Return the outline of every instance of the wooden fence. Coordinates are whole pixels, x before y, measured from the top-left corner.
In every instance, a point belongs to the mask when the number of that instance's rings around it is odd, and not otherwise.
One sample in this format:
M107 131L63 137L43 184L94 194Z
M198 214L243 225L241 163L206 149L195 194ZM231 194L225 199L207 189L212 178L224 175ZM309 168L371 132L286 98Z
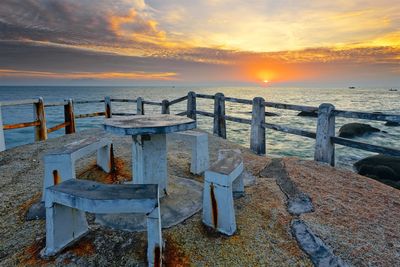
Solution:
M139 97L135 99L123 99L107 97L103 100L75 101L71 99L59 102L45 103L42 98L30 100L10 101L0 103L0 151L5 149L3 129L9 130L27 127L34 127L35 140L46 140L48 133L64 128L67 135L76 132L75 119L102 116L109 118L113 116L145 115L145 105L159 106L162 114L170 114L170 107L180 102L187 101L186 111L176 114L197 120L197 115L213 117L213 134L226 139L226 121L230 121L250 125L251 132L250 139L250 149L260 155L266 155L266 129L269 129L314 139L316 139L314 157L316 161L328 163L334 167L335 161L335 144L364 150L372 152L396 156L400 156L400 150L387 147L374 145L335 136L335 118L340 117L381 121L400 122L400 115L348 111L338 110L331 104L324 103L317 107L268 102L259 96L251 100L230 97L226 97L221 93L212 95L189 92L187 95L170 101L166 100L159 102L149 101ZM311 112L318 112L316 132L312 132L266 122L265 107L271 108ZM1 111L1 106L27 105L32 104L34 108L34 121L6 125L2 126ZM237 103L252 106L251 120L227 115L225 109L225 102ZM64 106L64 122L48 128L46 122L45 107ZM105 103L104 111L85 114L74 114L74 105L92 104L95 103ZM136 112L130 113L112 112L112 102L136 103ZM197 109L196 99L208 99L214 101L214 112L208 112Z

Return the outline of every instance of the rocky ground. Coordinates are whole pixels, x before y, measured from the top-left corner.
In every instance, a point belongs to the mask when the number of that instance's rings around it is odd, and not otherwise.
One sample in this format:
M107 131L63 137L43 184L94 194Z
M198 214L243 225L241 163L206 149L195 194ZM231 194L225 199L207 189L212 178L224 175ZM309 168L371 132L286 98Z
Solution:
M240 146L210 135L209 142L211 162L216 160L218 150L224 148L236 148L242 151L247 171L257 178L255 184L246 188L246 195L235 202L238 231L234 236L229 237L212 232L201 224L201 212L178 225L162 231L165 242L164 261L166 266L308 266L326 263L362 266L400 266L400 214L400 191L365 177L343 170L336 169L309 161L304 161L294 158L274 159L256 156L249 150ZM72 135L11 149L0 153L0 266L27 265L61 265L66 264L84 266L144 266L146 261L146 233L131 233L110 229L94 224L92 215L88 216L91 227L90 233L74 245L50 260L41 259L38 254L44 246L44 220L25 221L25 214L30 205L40 199L43 175L42 156L48 151L63 144L92 135L99 135L100 131L91 130ZM77 165L77 177L111 183L129 180L131 176L130 157L130 138L113 137L117 167L117 173L104 175L95 165L94 156L79 161ZM194 176L189 173L189 151L183 142L169 140L169 171L172 176L183 177L203 181L202 176Z

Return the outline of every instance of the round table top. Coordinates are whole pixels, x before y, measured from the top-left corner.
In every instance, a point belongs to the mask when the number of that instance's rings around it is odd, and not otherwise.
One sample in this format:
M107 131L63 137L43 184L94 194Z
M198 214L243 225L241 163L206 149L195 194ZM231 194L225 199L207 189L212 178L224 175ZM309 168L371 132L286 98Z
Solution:
M104 129L108 132L121 135L143 135L160 134L164 134L181 131L184 131L196 128L196 121L191 119L184 116L180 116L168 114L161 114L157 115L140 115L132 116L116 117L105 119L104 124Z

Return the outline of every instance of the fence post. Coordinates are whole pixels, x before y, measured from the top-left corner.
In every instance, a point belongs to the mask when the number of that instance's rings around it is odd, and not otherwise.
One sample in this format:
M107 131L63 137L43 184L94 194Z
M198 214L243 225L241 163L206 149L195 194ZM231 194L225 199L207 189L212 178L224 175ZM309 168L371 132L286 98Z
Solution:
M226 139L226 130L225 109L225 99L224 94L220 93L216 93L218 94L215 94L214 103L214 116L213 133L218 136L223 138Z
M137 110L136 115L144 115L144 106L143 99L140 97L138 97L136 101L137 101Z
M265 108L264 104L265 100L261 97L256 97L253 99L252 112L251 130L250 145L250 149L254 152L259 155L266 155L266 147L265 128L263 125L265 122Z
M46 118L45 113L44 102L42 97L40 97L38 103L34 103L34 120L39 122L39 126L35 126L34 133L35 137L35 141L40 141L45 140L47 139L47 135Z
M316 137L315 151L314 158L315 161L324 162L329 164L333 167L335 164L335 149L330 137L335 135L335 117L332 111L336 108L332 104L324 103L319 106L318 115Z
M192 91L188 93L187 106L187 117L191 118L191 119L195 120L197 119L196 106L196 93Z
M1 103L0 105L0 152L5 150L5 140L3 126L2 118L1 107Z
M112 99L108 96L106 96L105 99L105 118L111 118L112 116L111 100Z
M164 114L170 114L169 101L167 100L163 100L162 102L162 106L161 113Z
M68 98L66 106L65 104L64 107L64 115L65 123L69 123L70 124L65 127L65 134L70 134L75 133L76 130L75 125L75 120L74 111L73 100Z

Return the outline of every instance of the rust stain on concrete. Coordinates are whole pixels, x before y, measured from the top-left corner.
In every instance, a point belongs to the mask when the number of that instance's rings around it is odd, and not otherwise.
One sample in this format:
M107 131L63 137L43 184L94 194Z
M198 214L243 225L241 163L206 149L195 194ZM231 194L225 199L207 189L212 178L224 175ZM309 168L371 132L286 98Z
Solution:
M212 183L210 186L210 193L212 208L212 216L214 227L217 228L218 224L218 211L217 202L214 191L214 186Z
M164 234L164 239L166 244L165 249L163 253L163 265L167 266L182 267L186 266L190 266L191 264L190 258L185 254L181 246L173 239L171 235L162 233Z
M56 185L60 183L61 182L61 178L58 172L58 170L53 170L53 184Z

